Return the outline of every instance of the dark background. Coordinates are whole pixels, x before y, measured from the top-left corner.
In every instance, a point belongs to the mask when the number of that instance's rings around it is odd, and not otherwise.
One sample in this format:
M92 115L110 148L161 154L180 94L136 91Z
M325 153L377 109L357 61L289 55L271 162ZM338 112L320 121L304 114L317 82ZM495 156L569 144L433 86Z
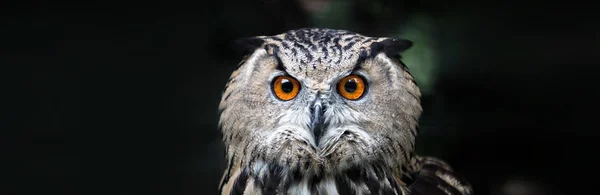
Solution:
M6 178L2 194L215 194L225 163L219 133L216 128L218 103L224 85L240 58L232 52L229 42L237 38L258 35L274 35L295 28L315 26L347 29L371 36L385 36L402 27L414 13L427 14L437 27L432 37L436 41L439 61L434 75L435 82L423 98L422 130L417 146L420 153L444 158L471 181L477 194L516 195L514 189L524 194L577 194L594 186L596 144L598 137L596 101L600 98L596 85L599 50L598 27L593 6L581 3L518 2L414 1L347 1L342 10L350 14L318 19L310 16L317 12L303 7L317 1L232 0L198 2L100 1L83 3L30 1L0 2L0 73L2 85L0 123L6 149L2 174Z

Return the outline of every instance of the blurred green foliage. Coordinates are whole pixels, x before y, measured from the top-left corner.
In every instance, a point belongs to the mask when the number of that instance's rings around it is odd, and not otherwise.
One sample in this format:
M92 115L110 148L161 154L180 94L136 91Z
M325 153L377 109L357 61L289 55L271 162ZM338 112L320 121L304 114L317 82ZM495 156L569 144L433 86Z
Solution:
M404 63L408 66L412 74L420 87L423 94L427 95L432 93L435 80L435 71L438 65L439 58L438 58L437 53L436 42L434 38L434 34L436 27L432 18L424 14L417 14L410 17L410 19L402 29L399 37L413 41L414 43L413 47L409 49L402 54Z
M348 17L350 17L352 13L351 11L352 1L337 0L333 0L328 3L323 9L315 12L311 12L309 15L310 18L309 21L314 27L328 28L337 29L352 29L352 20Z

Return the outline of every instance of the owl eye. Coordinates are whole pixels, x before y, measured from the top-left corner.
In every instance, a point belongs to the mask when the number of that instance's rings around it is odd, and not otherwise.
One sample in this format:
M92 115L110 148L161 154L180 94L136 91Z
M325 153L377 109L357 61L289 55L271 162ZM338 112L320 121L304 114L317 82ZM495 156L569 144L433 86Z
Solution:
M300 87L299 82L295 79L291 77L287 76L278 76L274 81L272 85L274 94L280 99L285 101L293 99L298 94Z
M337 87L339 94L345 98L351 100L356 100L360 98L364 94L365 90L365 83L363 79L359 76L357 75L349 75L351 76L347 76L340 80Z

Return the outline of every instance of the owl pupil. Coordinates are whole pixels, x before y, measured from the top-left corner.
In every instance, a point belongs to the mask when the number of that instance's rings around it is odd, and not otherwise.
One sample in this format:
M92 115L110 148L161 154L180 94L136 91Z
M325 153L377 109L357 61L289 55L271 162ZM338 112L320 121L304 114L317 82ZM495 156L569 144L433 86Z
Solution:
M293 91L293 87L294 87L292 83L293 82L291 82L287 79L283 79L281 82L281 88L283 92L288 93L292 92Z
M351 93L355 91L357 89L357 85L355 81L356 80L351 79L349 80L345 83L344 88L346 91Z

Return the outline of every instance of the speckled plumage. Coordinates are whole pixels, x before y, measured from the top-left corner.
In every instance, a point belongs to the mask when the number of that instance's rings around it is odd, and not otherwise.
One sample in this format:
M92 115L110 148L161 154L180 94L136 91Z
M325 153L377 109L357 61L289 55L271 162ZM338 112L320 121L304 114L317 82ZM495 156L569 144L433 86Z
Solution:
M246 40L245 47L250 54L241 62L239 68L233 72L224 92L220 105L221 117L219 122L227 152L228 166L221 181L220 190L222 194L417 194L420 190L413 187L431 183L430 177L446 182L435 186L440 194L470 194L470 187L463 181L459 181L446 164L434 158L417 156L413 153L419 116L422 110L420 104L420 91L407 69L401 62L398 54L412 45L410 41L400 39L369 37L343 30L307 28L289 31L279 35L254 37ZM367 92L358 101L341 98L335 87L340 79L351 74L363 76L368 84ZM301 83L300 92L293 100L285 101L275 98L271 90L272 79L282 75L293 77ZM314 106L324 107L319 125L323 131L315 131Z

